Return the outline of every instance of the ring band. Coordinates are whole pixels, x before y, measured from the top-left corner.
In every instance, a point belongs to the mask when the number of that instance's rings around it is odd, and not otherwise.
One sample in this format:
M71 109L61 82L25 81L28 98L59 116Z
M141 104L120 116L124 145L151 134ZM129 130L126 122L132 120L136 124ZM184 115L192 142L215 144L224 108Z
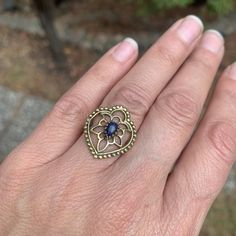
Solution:
M90 151L94 158L103 159L121 155L127 152L134 144L137 135L135 126L131 119L130 113L127 109L122 106L117 105L112 107L102 107L97 109L87 118L84 129L85 139L88 147Z

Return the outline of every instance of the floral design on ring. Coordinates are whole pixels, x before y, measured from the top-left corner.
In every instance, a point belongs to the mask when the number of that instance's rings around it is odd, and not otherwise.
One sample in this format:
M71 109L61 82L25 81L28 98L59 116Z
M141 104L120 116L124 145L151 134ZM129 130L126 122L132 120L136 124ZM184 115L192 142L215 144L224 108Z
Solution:
M85 135L86 141L90 151L95 158L101 158L99 159L120 155L128 151L133 145L135 141L136 137L136 132L135 127L133 123L130 118L130 114L127 109L121 106L115 106L111 108L100 108L93 112L89 117L86 122L85 129Z

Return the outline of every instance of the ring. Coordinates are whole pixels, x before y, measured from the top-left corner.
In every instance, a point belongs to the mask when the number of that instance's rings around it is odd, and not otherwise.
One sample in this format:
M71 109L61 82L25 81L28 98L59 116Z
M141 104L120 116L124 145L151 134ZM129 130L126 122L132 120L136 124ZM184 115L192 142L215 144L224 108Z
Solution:
M84 129L84 133L86 142L89 149L94 158L103 159L121 155L127 152L133 146L137 136L135 126L131 119L130 113L127 109L122 106L118 106L108 107L102 107L97 109L87 118Z

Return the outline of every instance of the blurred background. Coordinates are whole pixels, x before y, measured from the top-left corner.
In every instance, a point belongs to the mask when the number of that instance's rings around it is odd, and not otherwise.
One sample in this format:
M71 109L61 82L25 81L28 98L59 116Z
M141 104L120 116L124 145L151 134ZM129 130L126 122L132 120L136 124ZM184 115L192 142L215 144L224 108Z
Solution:
M128 36L132 37L138 41L140 49L140 55L176 20L189 14L196 14L202 18L206 28L214 28L220 31L226 39L226 54L220 68L220 72L229 64L235 61L236 57L236 0L171 0L167 1L161 0L118 0L114 1L104 0L0 0L0 161L21 141L30 134L32 130L53 105L58 98L79 79L82 74L108 49L116 43ZM224 189L210 211L201 233L202 236L236 236L236 168L234 168Z

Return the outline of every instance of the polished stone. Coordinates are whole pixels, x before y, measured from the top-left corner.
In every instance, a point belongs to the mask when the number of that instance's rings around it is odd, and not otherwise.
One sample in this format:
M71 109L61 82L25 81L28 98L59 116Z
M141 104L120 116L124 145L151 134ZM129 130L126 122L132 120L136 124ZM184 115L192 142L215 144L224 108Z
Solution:
M108 137L110 137L117 132L118 128L118 124L115 122L111 122L113 121L109 122L107 127L106 128L105 132Z

